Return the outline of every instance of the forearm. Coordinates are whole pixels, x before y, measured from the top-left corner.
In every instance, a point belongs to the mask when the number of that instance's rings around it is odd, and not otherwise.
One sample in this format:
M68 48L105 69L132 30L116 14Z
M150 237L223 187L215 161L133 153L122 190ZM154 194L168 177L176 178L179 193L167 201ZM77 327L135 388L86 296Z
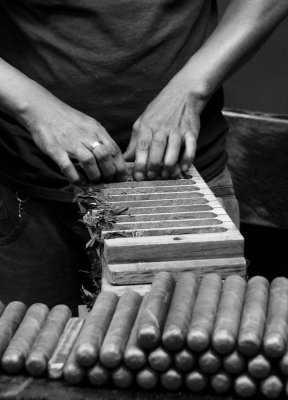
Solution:
M7 62L0 58L0 110L18 120L18 121L23 123L28 109L33 106L37 98L37 92L40 90L45 92L45 89L9 64Z
M190 60L180 72L181 79L183 79L199 97L200 101L204 106L208 99L223 82L234 72L251 57L281 21L288 13L288 0L232 0L218 25L212 34L199 50Z

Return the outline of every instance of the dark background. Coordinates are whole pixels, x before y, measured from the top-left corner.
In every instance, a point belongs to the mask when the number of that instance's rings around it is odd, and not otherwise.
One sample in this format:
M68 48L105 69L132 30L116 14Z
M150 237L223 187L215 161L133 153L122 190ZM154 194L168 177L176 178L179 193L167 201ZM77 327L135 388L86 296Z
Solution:
M286 18L278 27L255 56L225 84L225 106L231 108L236 108L280 114L288 114L288 18ZM229 0L218 0L220 16Z

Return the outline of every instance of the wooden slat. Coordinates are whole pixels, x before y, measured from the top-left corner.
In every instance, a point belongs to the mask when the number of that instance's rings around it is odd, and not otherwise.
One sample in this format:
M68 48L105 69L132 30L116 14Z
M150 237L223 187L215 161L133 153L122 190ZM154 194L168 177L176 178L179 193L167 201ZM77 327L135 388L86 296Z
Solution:
M138 207L151 207L168 206L189 205L206 204L208 203L208 199L204 197L205 196L200 193L195 193L195 196L186 198L174 199L155 200L135 201L110 202L111 206L127 207L131 208Z
M117 226L125 222L131 223L136 222L150 221L154 222L166 220L172 221L175 220L198 219L213 218L217 216L217 214L213 212L206 211L192 212L177 212L176 209L174 213L154 213L148 214L126 215L119 215L117 218Z
M141 193L136 193L117 195L107 196L107 200L111 203L128 202L148 201L156 200L169 199L173 200L174 199L192 199L204 196L197 192L200 190L198 188L193 191L179 192L149 193L145 194Z
M125 214L117 216L116 226L120 225L123 223L131 223L139 221L149 221L153 222L167 220L165 221L183 220L183 221L192 219L205 219L216 218L219 216L227 215L222 207L209 208L214 211L198 211L184 212L178 211L178 207L174 207L173 212L169 212L155 213L151 212L148 214L133 214L128 212L125 216Z
M122 213L122 214L117 216L117 220L121 221L121 218L128 215L129 216L138 215L140 214L145 215L167 213L175 213L205 211L213 211L219 208L223 209L218 201L207 201L207 199L201 199L206 204L197 204L179 205L175 206L145 207L131 207ZM97 216L102 209L94 209L91 211L93 216Z
M114 239L104 240L104 256L107 264L116 263L123 263L143 261L144 262L186 259L191 260L196 259L213 258L223 258L223 254L227 257L243 257L244 240L237 230L231 232L213 233L206 233L192 234L161 236L149 236L144 239L140 237L126 237Z
M178 227L207 226L219 225L221 222L219 219L211 217L213 218L203 218L198 219L194 218L177 220L172 220L150 221L140 221L128 223L116 223L114 227L114 232L125 230L130 230L139 231L149 229L153 230L155 229L159 230L163 228L166 229L173 229L174 227ZM104 237L105 237L106 230L102 232Z
M193 177L192 179L178 179L164 180L142 181L136 182L138 181L116 182L96 185L99 190L110 189L113 185L113 188L131 188L131 189L135 188L139 188L141 187L146 188L150 187L152 188L164 186L188 186L195 185L196 181ZM192 170L196 171L195 169Z
M129 230L107 231L104 234L102 231L102 239L112 239L116 237L120 238L124 236L132 238L145 238L151 236L159 236L157 237L163 236L174 235L172 236L179 235L184 235L188 234L193 235L205 234L214 233L220 233L228 231L225 227L221 226L213 226L212 228L210 224L206 226L194 227L189 226L187 227L173 227L157 229L158 228L152 229L145 229L134 231L133 229Z
M158 272L165 271L171 272L176 279L181 272L188 271L192 271L201 277L206 274L212 272L217 272L224 279L231 274L238 274L244 276L246 275L246 261L244 257L233 257L229 258L223 258L188 260L182 260L154 262L142 262L122 264L106 264L105 260L103 260L103 265L105 273L110 284L117 285L122 285L128 282L133 285L142 284L147 284L151 283ZM140 270L142 274L138 274Z
M173 182L179 182L178 185L172 184L163 184L163 181L150 181L150 186L144 186L139 182L134 183L131 187L131 185L124 187L115 187L113 183L107 184L105 188L101 189L97 187L98 192L107 195L121 195L126 194L128 195L133 193L137 194L174 192L187 192L194 191L203 190L207 189L207 186L203 179L197 178L197 181L192 183L190 180L179 180ZM156 182L162 182L162 185L157 185ZM185 182L187 184L181 184Z
M114 185L109 188L104 189L100 192L106 195L110 195L108 196L115 195L135 194L162 193L167 193L165 192L174 193L178 193L179 191L179 187L181 187L181 192L191 192L200 190L200 185L190 184L192 185L186 185L162 186L140 187L136 187L130 188L132 187L122 188L115 188Z

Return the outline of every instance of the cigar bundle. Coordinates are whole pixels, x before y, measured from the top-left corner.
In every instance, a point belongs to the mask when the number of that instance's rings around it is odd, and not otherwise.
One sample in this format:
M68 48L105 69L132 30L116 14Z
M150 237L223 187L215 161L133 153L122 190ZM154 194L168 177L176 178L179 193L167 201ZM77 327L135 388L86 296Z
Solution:
M218 393L235 393L241 397L251 397L260 393L268 398L275 398L288 391L288 279L284 277L275 278L270 284L265 277L257 276L247 280L238 275L231 275L224 280L216 273L207 274L201 279L190 271L179 274L177 281L169 272L160 272L155 276L149 292L143 297L132 290L127 291L120 297L113 292L106 291L100 293L86 318L71 317L70 309L64 305L55 306L50 310L43 304L35 304L27 308L23 303L16 301L5 305L0 303L0 355L2 368L6 373L15 374L25 371L32 376L47 376L51 379L63 379L72 384L88 383L97 387L113 383L116 387L125 388L133 385L148 390L158 387L169 391L184 390L194 392L209 390Z

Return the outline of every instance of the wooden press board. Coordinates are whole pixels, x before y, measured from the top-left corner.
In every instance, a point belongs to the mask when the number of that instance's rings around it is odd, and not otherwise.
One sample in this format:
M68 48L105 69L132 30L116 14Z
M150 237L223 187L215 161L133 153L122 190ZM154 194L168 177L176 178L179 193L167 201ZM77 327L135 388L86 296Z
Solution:
M194 167L189 170L192 179L165 180L100 184L99 189L111 206L127 207L126 211L117 217L115 225L110 229L101 231L101 236L104 242L102 251L103 281L102 286L106 289L111 289L111 285L149 285L156 273L164 270L172 272L176 277L181 271L192 270L201 275L211 272L218 272L224 278L231 274L246 275L246 262L243 256L244 250L244 239L212 192ZM97 218L97 209L91 211L93 217Z

